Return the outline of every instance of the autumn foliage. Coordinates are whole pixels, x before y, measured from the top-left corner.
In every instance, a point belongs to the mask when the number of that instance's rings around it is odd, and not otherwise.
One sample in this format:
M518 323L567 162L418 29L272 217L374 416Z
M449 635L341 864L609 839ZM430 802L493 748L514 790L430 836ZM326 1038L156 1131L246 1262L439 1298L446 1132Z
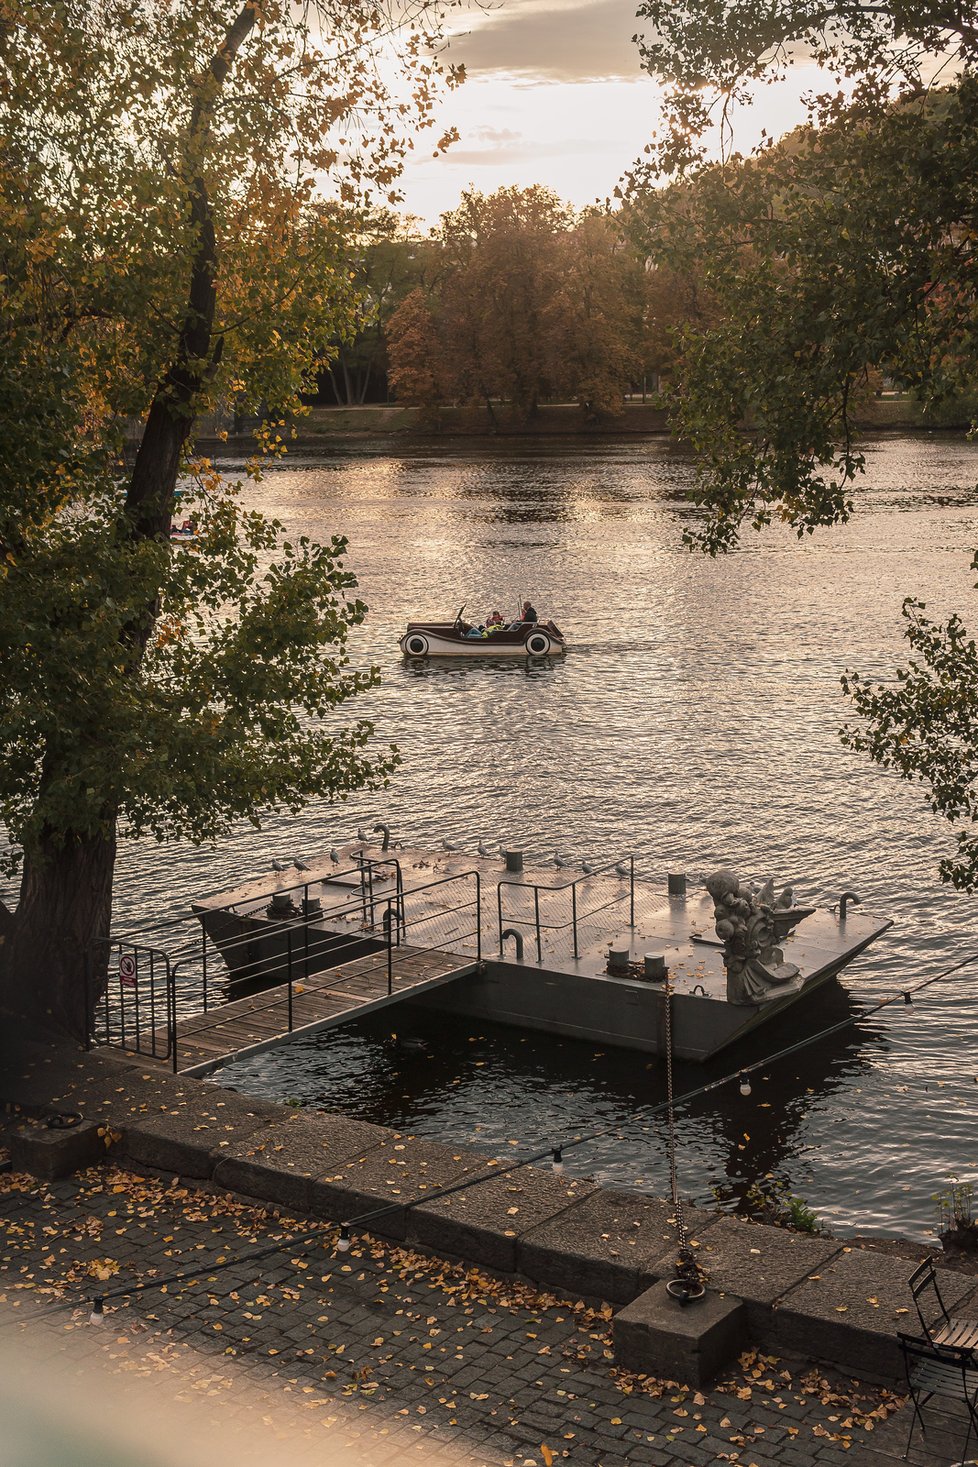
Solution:
M365 613L342 562L342 540L320 547L245 509L235 487L190 451L197 421L215 407L262 417L250 474L285 447L286 423L315 377L325 347L355 319L358 291L347 265L347 242L363 211L397 201L397 175L407 151L430 123L431 98L444 75L436 53L443 5L232 0L57 0L0 0L0 435L5 457L0 496L0 815L10 836L9 866L23 868L16 914L0 907L0 1011L82 1038L98 988L98 965L85 964L108 927L117 834L214 840L233 822L386 779L391 752L370 752L368 724L336 722L334 709L374 680L347 665L346 633ZM199 522L194 550L173 550L168 532L182 475L182 508ZM137 432L124 456L126 420Z
M389 324L390 381L400 401L430 410L445 404L483 404L494 418L502 405L519 421L530 421L543 400L576 401L592 417L619 414L630 385L641 376L646 329L646 280L643 261L628 245L615 218L595 210L577 215L548 188L504 188L491 195L467 192L456 210L444 215L436 239L439 265L430 283L409 295Z

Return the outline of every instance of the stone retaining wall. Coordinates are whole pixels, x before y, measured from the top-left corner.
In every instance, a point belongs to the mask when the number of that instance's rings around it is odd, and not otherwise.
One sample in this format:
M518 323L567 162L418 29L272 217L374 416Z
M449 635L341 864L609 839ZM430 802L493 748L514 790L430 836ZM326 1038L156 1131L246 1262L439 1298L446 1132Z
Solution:
M626 1368L661 1373L667 1357L671 1375L702 1383L741 1345L788 1350L876 1381L896 1382L903 1372L895 1333L919 1328L907 1282L916 1262L827 1238L803 1235L689 1208L685 1219L708 1279L708 1302L681 1309L666 1297L662 1281L672 1277L677 1239L672 1206L664 1200L485 1157L466 1148L441 1145L342 1116L293 1109L101 1055L35 1052L0 1070L2 1098L40 1116L54 1109L79 1111L91 1126L115 1133L112 1156L271 1203L531 1280L545 1288L617 1304L616 1349ZM14 1138L16 1163L48 1175L59 1133L27 1125ZM941 1279L949 1309L960 1314L978 1313L975 1279L946 1269Z

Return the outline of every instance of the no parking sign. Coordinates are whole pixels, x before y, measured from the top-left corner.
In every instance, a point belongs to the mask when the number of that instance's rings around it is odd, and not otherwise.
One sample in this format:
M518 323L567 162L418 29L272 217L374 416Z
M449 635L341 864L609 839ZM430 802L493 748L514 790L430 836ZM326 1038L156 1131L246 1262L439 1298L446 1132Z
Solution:
M136 989L136 962L134 956L126 954L119 957L119 980L121 986Z

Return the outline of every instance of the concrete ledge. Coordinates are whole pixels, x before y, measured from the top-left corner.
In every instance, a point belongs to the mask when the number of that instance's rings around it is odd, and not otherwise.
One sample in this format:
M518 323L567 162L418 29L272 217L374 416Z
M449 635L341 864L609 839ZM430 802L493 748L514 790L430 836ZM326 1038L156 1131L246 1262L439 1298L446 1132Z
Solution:
M612 1326L615 1361L622 1368L697 1386L707 1385L740 1351L746 1341L746 1315L741 1301L710 1290L699 1300L682 1306L668 1294L665 1282L659 1282L615 1315Z
M862 1378L891 1384L903 1380L902 1360L895 1332L919 1333L919 1323L907 1280L918 1265L913 1261L871 1250L845 1248L777 1302L772 1310L769 1341L775 1346L846 1368ZM943 1269L939 1279L944 1300L950 1310L975 1291L974 1279Z
M887 1384L903 1378L895 1332L917 1327L908 1282L916 1261L690 1209L685 1214L700 1262L710 1276L712 1303L688 1306L688 1319L665 1294L663 1276L673 1273L675 1233L670 1204L642 1194L610 1190L529 1167L513 1172L475 1152L411 1138L347 1117L288 1108L110 1056L39 1046L10 1052L6 1064L0 1062L0 1099L40 1118L59 1110L81 1112L82 1126L63 1131L8 1124L13 1167L49 1178L104 1157L99 1125L124 1133L112 1155L192 1179L210 1179L249 1196L341 1223L380 1210L363 1228L504 1273L523 1275L569 1294L626 1303L614 1328L628 1367L706 1379L732 1340L751 1335L765 1349L785 1349ZM976 1279L943 1267L940 1282L950 1310L968 1316L978 1313ZM430 1194L466 1178L477 1184L434 1199Z
M182 1106L174 1110L124 1120L120 1153L138 1163L197 1179L210 1178L223 1150L243 1141L281 1117L281 1107L202 1087L195 1094L196 1107Z
M233 1191L272 1202L296 1212L311 1212L311 1180L353 1157L362 1156L388 1139L391 1133L381 1127L339 1116L299 1112L257 1131L243 1141L233 1141L217 1158L213 1173L214 1183Z
M615 1303L628 1303L651 1285L654 1279L643 1280L652 1260L659 1258L662 1250L676 1247L675 1212L670 1202L633 1192L597 1189L550 1221L532 1229L518 1240L517 1270L536 1282ZM689 1208L685 1210L687 1227L696 1234L716 1223L716 1215Z
M530 1167L501 1175L493 1175L495 1166L478 1157L485 1175L492 1178L468 1189L412 1208L407 1219L407 1238L426 1247L507 1273L517 1273L519 1242L527 1233L563 1213L596 1189L590 1181L568 1179Z
M98 1122L83 1121L71 1127L50 1129L43 1125L23 1125L10 1132L6 1138L14 1171L22 1171L40 1179L53 1180L70 1175L82 1168L92 1165L104 1155L105 1147L98 1133Z
M363 1229L402 1241L407 1231L407 1205L445 1186L449 1186L486 1165L485 1158L477 1153L391 1132L382 1132L383 1142L362 1155L352 1158L337 1170L331 1170L313 1178L309 1185L309 1209L313 1214L341 1223L377 1212L363 1221Z
M695 1254L697 1264L704 1270L708 1287L739 1298L745 1302L747 1331L754 1340L762 1344L771 1334L771 1312L774 1302L827 1264L842 1248L841 1243L742 1220L732 1216L713 1217L707 1230L701 1235ZM675 1253L671 1252L658 1259L651 1269L648 1284L654 1279L664 1280L673 1276Z

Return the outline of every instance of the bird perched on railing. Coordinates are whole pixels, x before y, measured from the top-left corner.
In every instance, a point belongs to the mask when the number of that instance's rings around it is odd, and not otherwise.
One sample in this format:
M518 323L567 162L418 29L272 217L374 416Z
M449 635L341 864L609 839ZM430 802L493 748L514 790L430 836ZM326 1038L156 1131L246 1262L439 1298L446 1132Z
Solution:
M482 857L488 857L492 855L491 850L480 840L477 846L477 852Z
M568 858L561 856L556 850L553 857L553 863L558 869L562 869L571 864Z
M289 869L288 863L284 863L274 858L271 863L272 865L272 869L277 872L283 872Z
M357 832L357 840L365 844L369 843L369 837L366 831L362 827L358 827Z
M445 851L452 852L457 852L462 848L457 844L443 838L441 842L442 847Z
M631 875L631 868L628 863L624 862L615 863L615 871L623 877L627 877Z
M301 872L307 871L312 868L300 857L295 857L292 864Z
M581 862L581 869L585 875L590 875L595 873L598 868L594 865L585 860Z
M333 864L339 864L341 861L341 856L337 849L334 846L329 853L330 859Z

